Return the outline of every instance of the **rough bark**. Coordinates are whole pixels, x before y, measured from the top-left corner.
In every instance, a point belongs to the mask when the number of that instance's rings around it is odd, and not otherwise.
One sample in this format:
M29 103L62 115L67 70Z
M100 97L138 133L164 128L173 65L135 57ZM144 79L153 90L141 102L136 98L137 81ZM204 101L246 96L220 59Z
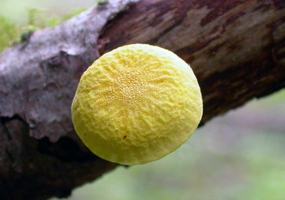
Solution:
M218 1L208 0L131 0L113 0L89 10L54 28L48 28L34 32L29 40L8 49L0 56L0 195L0 199L44 199L54 196L62 197L68 196L73 188L95 179L114 168L118 165L103 160L90 153L78 139L73 129L70 114L70 105L79 79L83 71L102 54L124 44L137 43L149 43L169 49L191 64L201 86L204 102L204 114L201 125L212 118L244 104L251 99L271 94L285 86L285 0L222 0Z

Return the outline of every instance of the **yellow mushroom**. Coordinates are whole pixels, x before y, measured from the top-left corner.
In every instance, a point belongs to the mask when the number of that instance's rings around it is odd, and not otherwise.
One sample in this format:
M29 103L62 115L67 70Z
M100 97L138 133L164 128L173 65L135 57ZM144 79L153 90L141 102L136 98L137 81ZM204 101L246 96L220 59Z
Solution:
M127 165L144 164L162 158L175 150L185 142L193 133L196 129L201 119L203 107L200 89L196 78L190 66L175 54L165 49L155 46L143 44L133 44L120 47L110 52L105 54L95 61L84 73L81 78L72 105L72 118L75 130L85 145L96 155L106 160L117 163Z

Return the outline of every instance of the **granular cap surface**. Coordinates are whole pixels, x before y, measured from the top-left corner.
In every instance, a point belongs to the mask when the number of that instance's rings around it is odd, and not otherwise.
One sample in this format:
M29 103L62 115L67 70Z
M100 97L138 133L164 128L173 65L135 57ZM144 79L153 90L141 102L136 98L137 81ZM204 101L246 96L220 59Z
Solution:
M196 129L201 119L203 107L200 89L196 78L190 66L175 54L165 49L155 46L143 44L133 44L120 47L110 52L105 54L95 61L84 73L81 78L72 105L72 118L75 129L78 135L86 146L96 155L106 160L117 163L127 165L142 164L157 160L167 155L175 150L185 142L193 133Z

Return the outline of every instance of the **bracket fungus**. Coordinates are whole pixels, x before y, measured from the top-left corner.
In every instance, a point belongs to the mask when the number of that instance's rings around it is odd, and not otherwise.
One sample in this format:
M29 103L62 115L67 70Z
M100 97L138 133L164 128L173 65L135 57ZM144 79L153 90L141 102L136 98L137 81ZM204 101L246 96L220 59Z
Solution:
M96 155L106 160L120 164L129 165L142 164L157 160L167 155L175 150L185 142L193 133L196 129L201 119L203 109L201 92L196 78L190 66L175 54L165 49L155 46L144 44L133 44L120 47L105 54L95 61L84 73L81 78L74 98L72 104L72 118L75 130L85 145Z

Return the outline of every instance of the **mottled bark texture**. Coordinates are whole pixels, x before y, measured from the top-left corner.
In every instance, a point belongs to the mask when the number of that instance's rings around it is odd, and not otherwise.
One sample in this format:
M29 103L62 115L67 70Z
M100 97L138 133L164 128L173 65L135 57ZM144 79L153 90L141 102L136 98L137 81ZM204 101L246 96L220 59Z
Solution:
M204 102L204 114L201 125L214 117L242 105L251 99L271 94L285 86L285 0L140 0L113 0L89 10L54 28L48 28L34 32L29 40L6 50L0 57L0 193L0 199L44 199L54 196L62 197L70 195L72 189L96 178L116 167L117 165L103 160L91 154L77 138L72 126L70 112L70 105L82 72L102 54L124 44L137 43L149 43L169 49L176 53L191 65L198 78L202 90Z

